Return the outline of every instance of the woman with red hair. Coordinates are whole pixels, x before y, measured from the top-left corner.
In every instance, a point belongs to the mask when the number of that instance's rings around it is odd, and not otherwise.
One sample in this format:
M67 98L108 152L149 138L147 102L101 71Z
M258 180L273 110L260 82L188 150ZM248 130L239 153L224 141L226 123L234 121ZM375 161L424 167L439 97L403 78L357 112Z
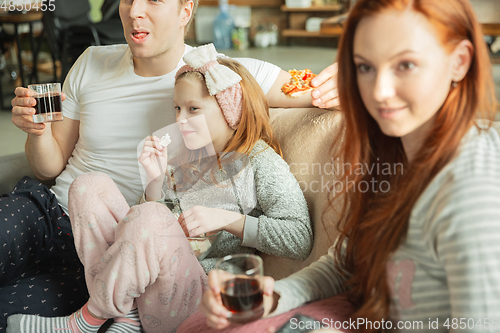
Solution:
M343 207L339 224L340 236L328 254L309 267L274 284L274 298L267 296L267 313L280 314L310 302L329 298L346 290L356 310L351 318L361 325L349 326L357 331L370 332L387 330L448 332L457 330L498 332L500 328L500 136L491 126L496 102L489 58L478 21L468 0L358 0L349 15L340 44L338 56L340 105L345 115L345 136L341 154L345 167L343 171L343 195L334 197L329 202L341 200ZM219 291L216 283L211 283L211 289L205 293L201 307L209 327L223 328L228 326L227 311L216 296ZM357 165L401 165L397 173L378 172L381 168L365 168L362 173L347 167ZM311 306L319 309L316 302L295 310L305 314ZM273 280L268 278L265 288L273 288ZM384 186L361 186L367 181ZM262 327L268 326L268 318L258 323Z

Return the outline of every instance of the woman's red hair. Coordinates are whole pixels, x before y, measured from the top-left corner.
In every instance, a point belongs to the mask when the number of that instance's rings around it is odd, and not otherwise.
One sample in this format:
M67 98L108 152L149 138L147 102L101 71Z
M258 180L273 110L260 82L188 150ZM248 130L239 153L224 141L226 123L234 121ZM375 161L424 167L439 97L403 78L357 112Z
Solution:
M330 207L334 200L343 200L340 224L340 237L336 245L337 254L343 252L344 256L337 256L338 264L346 272L347 286L358 309L354 317L375 321L389 318L390 297L385 266L406 237L410 213L418 198L440 170L452 160L463 137L474 124L479 111L481 118L493 120L495 109L494 87L491 73L492 69L480 25L468 0L358 0L349 15L339 47L338 58L339 70L338 74L340 103L345 115L345 138L341 153L344 162L348 165L372 165L386 163L393 166L400 162L404 167L404 173L388 175L370 174L366 169L364 174L354 174L351 169L342 171L345 181L344 196L330 198ZM460 41L469 40L473 46L471 67L465 77L456 88L451 89L447 99L439 110L430 135L426 138L422 147L409 165L400 138L390 137L382 133L378 125L368 112L362 101L357 84L356 68L353 59L353 45L357 25L364 17L376 15L388 9L399 10L412 10L425 16L435 29L436 35L445 49L451 52ZM372 191L364 192L356 190L361 181L389 182L391 190L386 193ZM341 252L341 247L344 242L348 246Z

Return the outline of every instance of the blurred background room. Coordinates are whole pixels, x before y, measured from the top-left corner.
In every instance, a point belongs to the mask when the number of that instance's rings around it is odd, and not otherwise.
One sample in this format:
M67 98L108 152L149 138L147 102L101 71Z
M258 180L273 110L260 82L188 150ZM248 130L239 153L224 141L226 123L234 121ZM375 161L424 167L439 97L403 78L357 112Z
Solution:
M16 86L26 86L31 83L62 82L72 64L87 47L93 45L107 45L125 42L118 12L119 0L0 0L0 156L24 151L26 134L12 125L10 103ZM342 32L342 22L355 0L200 0L194 23L186 37L186 43L194 46L211 42L223 53L231 57L252 57L273 63L285 70L309 68L316 73L335 62L337 42ZM485 41L490 48L498 100L500 100L500 0L471 0L485 32ZM500 112L497 117L500 122Z

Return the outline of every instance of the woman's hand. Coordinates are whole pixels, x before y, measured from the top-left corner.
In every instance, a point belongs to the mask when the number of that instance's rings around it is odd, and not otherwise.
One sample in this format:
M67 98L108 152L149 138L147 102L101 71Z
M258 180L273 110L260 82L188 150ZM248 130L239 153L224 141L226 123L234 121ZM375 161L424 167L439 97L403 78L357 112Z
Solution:
M339 104L337 85L337 78L338 68L337 63L333 63L335 64L329 66L322 71L312 80L311 85L314 89L311 94L313 99L312 104L320 108L329 108L338 106Z
M212 231L229 228L227 231L232 233L241 238L242 239L245 215L220 209L214 208L208 208L200 206L195 206L184 212L180 215L178 220L184 232L187 237L193 237Z
M201 302L199 306L200 311L207 317L206 324L210 327L220 329L227 327L230 323L227 319L231 313L223 306L220 293L221 293L220 285L218 276L219 272L213 270L208 273L208 279L209 289L204 294ZM270 277L262 277L262 286L264 293L264 317L276 308L278 297L273 296L274 279Z
M143 166L147 175L148 180L148 184L152 182L163 183L165 176L167 165L167 147L162 146L158 137L151 135L146 140L144 144L143 149L138 159Z

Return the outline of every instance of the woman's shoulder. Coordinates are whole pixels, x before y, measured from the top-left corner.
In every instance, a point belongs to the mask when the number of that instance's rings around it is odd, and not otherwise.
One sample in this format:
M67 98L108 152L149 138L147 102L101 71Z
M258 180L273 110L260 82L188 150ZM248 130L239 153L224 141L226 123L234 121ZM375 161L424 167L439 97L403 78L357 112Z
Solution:
M415 206L413 211L420 212L426 212L430 206L442 200L449 203L458 202L472 198L478 199L493 192L500 192L500 134L493 128L479 130L477 127L472 127L464 137L456 157L438 173L422 194Z
M452 161L450 170L456 180L461 180L479 177L494 177L500 180L500 136L496 129L492 127L486 128L479 128L474 126L469 131L464 138L456 159Z
M453 228L468 228L470 224L470 217L475 218L479 216L487 222L485 214L489 214L492 210L500 208L500 134L493 128L479 130L474 126L464 137L456 157L435 177L422 194L416 203L412 211L412 221L425 222L438 233L452 228L449 223L453 223ZM499 223L498 215L496 215L494 223Z
M464 138L457 158L453 160L428 188L416 207L415 212L427 218L430 227L441 242L456 242L462 246L471 246L471 239L479 240L483 237L490 237L493 230L499 230L500 222L500 135L494 128L481 129L473 127Z
M458 202L462 199L475 197L477 199L493 192L500 192L500 135L494 128L480 128L473 126L465 136L462 141L457 157L449 163L435 179L429 187L430 193L436 193L436 196L449 200Z

